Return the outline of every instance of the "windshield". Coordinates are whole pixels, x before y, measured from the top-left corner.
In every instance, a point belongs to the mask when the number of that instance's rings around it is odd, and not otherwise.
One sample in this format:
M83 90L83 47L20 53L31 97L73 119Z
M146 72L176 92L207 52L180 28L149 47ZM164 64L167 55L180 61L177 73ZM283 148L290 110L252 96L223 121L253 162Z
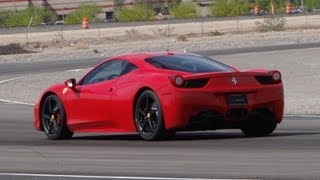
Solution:
M173 55L169 56L157 56L149 58L148 57L145 61L149 63L155 67L160 69L164 69L180 71L187 72L196 73L217 72L230 72L234 71L232 68L224 64L209 58L203 56L189 55Z

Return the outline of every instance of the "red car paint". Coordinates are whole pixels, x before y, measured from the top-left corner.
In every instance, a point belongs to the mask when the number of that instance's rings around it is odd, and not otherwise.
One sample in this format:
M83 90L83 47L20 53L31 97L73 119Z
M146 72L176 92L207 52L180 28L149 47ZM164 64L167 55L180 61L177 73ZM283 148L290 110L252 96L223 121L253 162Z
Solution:
M40 118L40 108L45 97L50 94L56 94L61 100L66 112L67 118L67 124L70 130L74 132L137 132L134 122L134 107L135 101L140 92L145 89L151 89L158 96L163 112L166 129L183 129L188 126L189 121L191 117L196 116L199 112L210 111L215 111L220 113L223 117L225 121L230 121L227 116L228 110L235 108L245 108L249 113L255 109L260 108L266 108L273 113L277 124L282 121L284 106L284 98L282 82L274 84L263 85L256 80L254 76L268 76L275 71L260 69L253 69L242 71L233 68L234 72L192 73L170 70L158 69L145 61L146 58L157 56L171 56L178 53L141 53L137 54L130 54L110 58L101 63L115 59L119 59L130 62L139 68L129 73L114 79L89 85L77 85L75 90L70 89L64 84L59 84L51 87L44 91L34 108L34 127L38 130L42 130ZM186 80L208 78L208 82L203 88L181 88L174 86L168 77L173 75L177 75L181 76ZM247 106L230 106L227 104L226 95L233 93L244 93L247 97ZM233 78L236 78L236 83L232 82Z

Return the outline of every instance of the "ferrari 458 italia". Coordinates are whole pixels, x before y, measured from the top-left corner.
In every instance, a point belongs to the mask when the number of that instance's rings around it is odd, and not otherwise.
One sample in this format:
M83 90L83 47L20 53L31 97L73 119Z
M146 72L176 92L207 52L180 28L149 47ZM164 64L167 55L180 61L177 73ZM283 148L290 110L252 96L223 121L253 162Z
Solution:
M244 134L250 136L266 136L273 132L278 124L283 120L284 96L280 71L262 69L240 70L204 56L188 53L156 52L149 53L127 54L109 58L96 66L78 81L70 79L61 84L55 85L45 90L34 107L34 127L44 132L49 139L67 139L72 137L74 133L81 132L138 132L142 139L149 140L171 137L178 131L197 131L233 128L241 129Z

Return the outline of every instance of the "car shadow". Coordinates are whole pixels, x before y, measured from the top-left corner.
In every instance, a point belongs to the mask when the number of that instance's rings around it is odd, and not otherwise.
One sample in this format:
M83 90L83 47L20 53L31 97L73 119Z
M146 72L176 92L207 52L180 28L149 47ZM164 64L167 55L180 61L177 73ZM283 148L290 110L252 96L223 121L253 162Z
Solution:
M233 139L242 139L263 138L284 137L289 136L293 136L314 135L319 135L320 133L320 132L313 132L315 131L309 132L276 132L268 136L260 137L249 137L244 135L240 132L223 132L209 131L203 132L178 132L175 137L162 139L161 141L187 141L202 140L206 140ZM130 140L138 141L142 140L138 134L134 133L135 134L129 133L131 134L119 134L97 135L84 135L86 136L79 135L75 137L72 138L72 140L90 140L105 141L109 140L120 141L132 141Z

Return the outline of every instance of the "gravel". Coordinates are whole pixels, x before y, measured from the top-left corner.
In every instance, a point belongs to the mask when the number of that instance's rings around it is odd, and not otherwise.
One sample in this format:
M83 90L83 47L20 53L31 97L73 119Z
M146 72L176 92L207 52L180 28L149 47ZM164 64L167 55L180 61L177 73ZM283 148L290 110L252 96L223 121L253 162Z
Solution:
M88 59L102 57L108 57L113 55L132 52L155 51L163 51L167 50L174 51L181 51L185 50L193 52L218 49L239 48L244 48L270 46L292 44L315 43L320 43L320 29L313 29L309 30L301 30L280 32L260 33L238 34L233 34L231 33L220 36L204 36L193 34L186 36L188 41L177 41L175 37L148 38L143 40L143 38L136 38L140 35L130 35L127 39L123 38L122 41L110 40L102 41L101 44L97 44L97 40L91 39L73 40L73 42L63 42L51 43L53 42L42 43L30 46L23 44L21 46L35 53L6 55L1 55L0 64L7 63L12 63L40 61L64 60ZM83 46L77 46L77 44L81 44Z

